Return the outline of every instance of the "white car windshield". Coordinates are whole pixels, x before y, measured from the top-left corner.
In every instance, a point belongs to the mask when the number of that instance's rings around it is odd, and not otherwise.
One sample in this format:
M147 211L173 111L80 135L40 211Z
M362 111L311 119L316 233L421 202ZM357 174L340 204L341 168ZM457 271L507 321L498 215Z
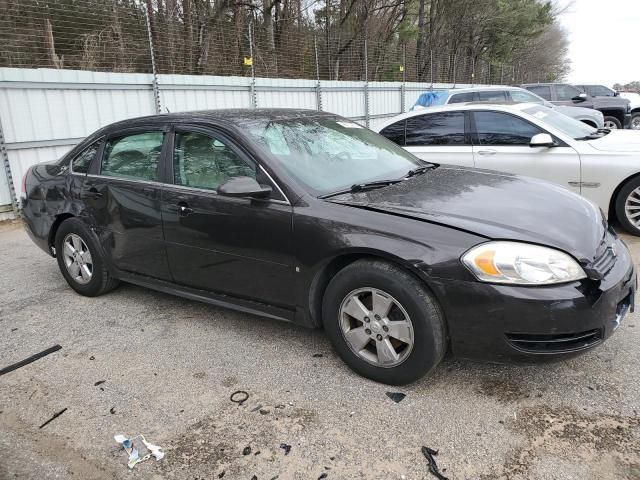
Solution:
M533 105L523 109L524 112L550 125L560 131L577 140L587 138L598 133L598 130L572 118L546 107L537 105Z
M289 174L320 195L324 195L357 185L382 180L396 180L406 175L409 171L426 164L384 137L349 120L324 116L265 121L254 121L248 125L248 132L261 148L277 159Z

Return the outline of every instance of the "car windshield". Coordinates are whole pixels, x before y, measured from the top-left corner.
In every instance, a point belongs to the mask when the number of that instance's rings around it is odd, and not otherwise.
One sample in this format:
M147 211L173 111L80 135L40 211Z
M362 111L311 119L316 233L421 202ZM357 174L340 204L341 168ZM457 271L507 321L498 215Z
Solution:
M558 130L575 139L582 139L591 135L597 134L598 130L572 118L546 107L537 105L533 105L523 109L523 111L544 122L550 125Z
M351 121L337 117L318 116L292 119L255 121L249 125L248 131L252 138L256 140L260 146L278 160L288 173L311 189L320 196L350 188L351 186L381 180L397 180L424 163L382 136Z

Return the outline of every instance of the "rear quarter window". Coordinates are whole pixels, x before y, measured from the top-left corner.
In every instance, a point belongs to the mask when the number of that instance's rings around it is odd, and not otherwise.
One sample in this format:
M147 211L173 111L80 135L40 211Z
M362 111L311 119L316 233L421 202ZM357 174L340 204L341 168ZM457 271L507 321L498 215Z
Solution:
M401 146L405 144L405 129L406 121L402 120L386 127L380 131L380 134L397 144Z
M102 142L96 142L88 147L75 157L73 159L71 162L72 171L75 173L86 174L89 169L91 164L95 158Z

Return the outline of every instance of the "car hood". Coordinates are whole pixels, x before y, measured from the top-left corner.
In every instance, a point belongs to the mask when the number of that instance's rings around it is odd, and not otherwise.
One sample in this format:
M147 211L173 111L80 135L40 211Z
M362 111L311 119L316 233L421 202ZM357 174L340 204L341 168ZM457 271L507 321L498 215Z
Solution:
M615 152L640 152L640 131L632 130L612 130L610 133L598 139L588 141L589 145L600 151Z
M597 110L581 107L566 106L562 105L554 106L554 109L559 112L571 117L583 116L586 117L598 117L602 114Z
M493 239L524 241L553 247L569 253L582 263L587 264L593 260L605 234L606 224L599 209L587 200L559 186L531 178L477 169L449 166L441 166L436 169L387 187L356 193L349 193L331 198L332 202L419 219L448 226Z

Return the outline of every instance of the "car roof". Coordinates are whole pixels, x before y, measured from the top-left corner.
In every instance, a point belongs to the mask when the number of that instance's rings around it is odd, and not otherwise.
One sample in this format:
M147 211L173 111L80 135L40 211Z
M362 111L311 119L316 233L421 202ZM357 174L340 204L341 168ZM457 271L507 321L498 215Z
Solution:
M487 86L477 86L473 87L453 88L447 90L451 94L462 93L466 92L489 91L494 90L498 91L507 90L523 90L522 88L514 86L498 85L491 85Z
M105 129L122 129L140 126L159 125L176 122L193 123L223 123L239 127L245 126L247 121L271 121L318 117L335 117L336 114L314 110L278 108L268 109L241 109L217 109L160 114L128 119L113 123L105 127Z

